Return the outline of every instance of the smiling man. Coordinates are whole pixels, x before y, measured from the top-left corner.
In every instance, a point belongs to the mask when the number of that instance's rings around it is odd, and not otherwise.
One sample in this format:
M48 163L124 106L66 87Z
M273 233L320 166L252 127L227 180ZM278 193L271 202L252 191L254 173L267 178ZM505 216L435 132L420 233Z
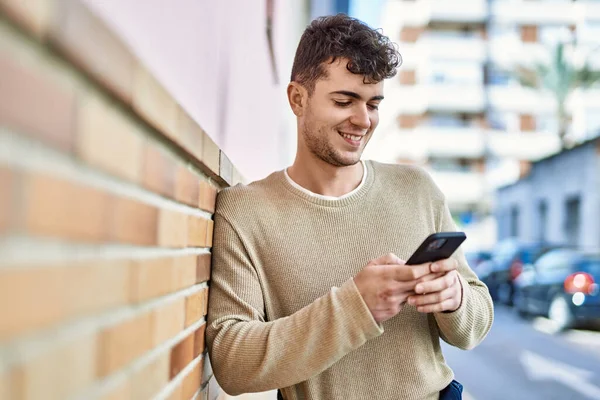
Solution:
M388 38L357 20L341 15L316 19L306 28L298 47L287 92L290 105L297 118L298 148L293 165L260 181L227 189L219 194L215 216L213 264L207 328L207 341L214 372L224 391L233 394L281 389L279 396L288 399L460 399L461 388L441 353L440 340L463 349L473 348L486 336L493 322L493 307L488 291L468 266L460 249L451 258L432 264L406 266L404 260L433 232L456 230L443 195L423 169L361 160L361 155L379 122L378 107L383 98L384 79L394 77L401 58Z

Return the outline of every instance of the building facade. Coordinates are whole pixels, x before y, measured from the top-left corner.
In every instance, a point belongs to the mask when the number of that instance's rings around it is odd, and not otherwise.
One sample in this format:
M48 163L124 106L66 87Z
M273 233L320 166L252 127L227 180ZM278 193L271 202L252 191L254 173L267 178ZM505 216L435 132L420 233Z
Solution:
M556 102L550 93L522 86L512 71L519 66L532 67L547 60L555 43L575 37L582 55L592 54L590 47L600 26L600 6L597 2L494 0L468 0L457 2L434 0L388 1L383 18L383 31L398 42L403 61L398 76L387 85L385 103L381 108L382 117L381 126L368 154L383 161L414 163L425 166L447 196L451 208L460 224L472 228L481 223L486 224L485 245L494 242L494 224L489 221L493 208L493 192L496 187L514 182L526 173L531 162L557 152L561 148L557 133ZM575 91L566 105L572 117L571 134L580 141L596 134L599 127L597 90Z
M496 195L496 215L498 222L498 237L501 239L513 237L530 242L537 241L564 244L581 248L595 250L600 249L600 139L593 139L572 149L533 163L529 175L516 183L498 189Z

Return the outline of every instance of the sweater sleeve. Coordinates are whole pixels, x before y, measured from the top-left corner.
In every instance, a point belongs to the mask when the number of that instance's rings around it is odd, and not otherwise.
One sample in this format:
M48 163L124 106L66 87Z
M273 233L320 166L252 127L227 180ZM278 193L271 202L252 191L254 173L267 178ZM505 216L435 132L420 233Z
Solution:
M214 237L208 318L206 335L210 358L217 381L226 392L232 395L270 390L294 385L322 372L351 351L363 345L366 341L383 333L365 304L352 279L289 316L271 321L266 320L263 293L258 275L240 237L232 225L222 216L217 213L215 217Z
M434 313L442 339L451 345L463 349L472 349L482 341L488 333L492 326L494 315L492 300L487 287L478 278L468 265L461 247L451 256L458 261L459 265L458 271L462 288L462 302L458 309L449 313ZM437 228L438 231L456 231L457 228L452 218L445 200L439 210L440 216Z

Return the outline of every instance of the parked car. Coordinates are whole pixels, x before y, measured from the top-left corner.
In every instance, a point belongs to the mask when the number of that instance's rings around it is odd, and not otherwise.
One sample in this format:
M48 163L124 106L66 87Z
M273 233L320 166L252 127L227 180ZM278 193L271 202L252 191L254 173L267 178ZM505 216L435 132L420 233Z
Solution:
M512 305L513 301L514 285L514 281L521 273L525 265L533 263L543 254L549 250L561 247L560 245L544 243L526 243L514 238L510 238L499 242L492 252L491 260L487 263L480 266L483 270L480 279L487 285L493 299L503 304Z
M551 251L540 257L534 265L527 265L515 282L515 294L514 301L516 310L523 316L528 315L545 315L556 324L559 329L564 329L572 327L581 321L600 320L600 296L599 292L600 274L600 253L591 254L571 249L559 249Z
M478 250L480 251L472 251L465 254L466 259L469 265L473 270L477 272L478 268L482 263L491 259L491 251Z

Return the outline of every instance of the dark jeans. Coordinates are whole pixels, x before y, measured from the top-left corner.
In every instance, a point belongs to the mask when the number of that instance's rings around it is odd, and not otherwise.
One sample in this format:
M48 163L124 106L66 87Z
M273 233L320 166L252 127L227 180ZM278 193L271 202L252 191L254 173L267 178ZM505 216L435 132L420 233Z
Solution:
M463 386L458 381L454 380L446 387L440 393L439 400L462 400L462 396ZM277 396L277 400L283 400L283 398L280 391L278 391Z
M457 380L453 380L449 385L440 392L439 400L461 400L462 396L463 386Z

